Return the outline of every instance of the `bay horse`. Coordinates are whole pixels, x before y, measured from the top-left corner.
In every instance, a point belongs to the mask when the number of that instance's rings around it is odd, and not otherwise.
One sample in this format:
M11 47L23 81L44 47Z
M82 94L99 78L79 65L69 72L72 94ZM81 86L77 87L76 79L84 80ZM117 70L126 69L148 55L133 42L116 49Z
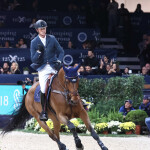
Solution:
M81 99L78 92L79 80L77 72L79 65L76 67L67 67L63 66L59 71L53 81L51 85L51 90L50 95L48 100L48 104L50 107L47 106L48 119L49 118L53 121L54 129L52 130L48 127L45 121L40 121L39 116L42 110L41 104L39 102L35 102L34 98L34 94L36 89L39 84L39 82L34 83L24 97L21 105L17 113L13 114L13 116L8 125L3 128L2 133L3 135L8 132L12 131L17 128L24 123L32 116L36 119L40 126L48 133L49 137L55 141L58 145L59 150L67 150L66 145L60 141L59 130L60 132L61 124L67 125L70 130L73 134L74 139L76 147L77 150L84 150L84 148L79 137L78 136L77 132L76 132L74 124L70 122L70 119L75 118L81 118L89 132L91 132L91 136L96 140L99 146L102 150L108 150L108 149L102 142L99 137L96 133L91 125L88 115L82 104ZM49 109L51 106L52 110Z

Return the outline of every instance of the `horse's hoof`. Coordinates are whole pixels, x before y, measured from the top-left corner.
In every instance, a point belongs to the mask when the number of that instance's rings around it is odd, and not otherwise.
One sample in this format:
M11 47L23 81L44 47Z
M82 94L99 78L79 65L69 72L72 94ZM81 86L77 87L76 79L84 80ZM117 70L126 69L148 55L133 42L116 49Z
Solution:
M108 148L104 146L103 148L102 146L102 150L108 150Z
M77 148L76 146L76 150L84 150L84 147L83 144L81 148Z

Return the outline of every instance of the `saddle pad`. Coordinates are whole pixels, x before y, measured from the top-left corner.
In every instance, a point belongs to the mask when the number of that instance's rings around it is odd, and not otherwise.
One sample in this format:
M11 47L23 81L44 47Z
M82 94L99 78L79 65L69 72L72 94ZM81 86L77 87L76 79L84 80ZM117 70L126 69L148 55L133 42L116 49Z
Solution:
M39 84L36 88L34 95L34 99L36 102L40 102L40 86Z
M39 84L36 88L34 95L34 99L36 102L40 102L40 86ZM51 85L53 80L56 76L56 74L52 76L50 80L50 81L47 91L46 100L48 101L50 94L51 90L51 86L50 85Z

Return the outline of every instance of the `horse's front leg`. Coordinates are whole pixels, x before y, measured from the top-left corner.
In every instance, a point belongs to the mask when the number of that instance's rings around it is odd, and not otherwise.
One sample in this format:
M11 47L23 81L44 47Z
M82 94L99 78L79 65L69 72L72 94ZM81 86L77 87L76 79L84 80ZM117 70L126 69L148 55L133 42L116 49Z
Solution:
M83 150L84 148L79 137L78 136L76 131L75 128L74 124L69 121L68 120L67 125L68 127L73 134L74 140L75 140L76 148L78 150Z
M60 122L64 124L65 125L67 125L69 129L73 134L76 146L76 149L79 150L83 150L84 149L80 139L79 138L75 129L75 128L74 124L69 121L68 117L63 115L59 115L58 117L59 117Z
M98 144L101 148L103 150L108 150L108 149L103 143L100 139L97 133L96 133L91 125L87 112L83 109L80 114L80 117L85 124L88 130L91 134L92 137L96 140Z

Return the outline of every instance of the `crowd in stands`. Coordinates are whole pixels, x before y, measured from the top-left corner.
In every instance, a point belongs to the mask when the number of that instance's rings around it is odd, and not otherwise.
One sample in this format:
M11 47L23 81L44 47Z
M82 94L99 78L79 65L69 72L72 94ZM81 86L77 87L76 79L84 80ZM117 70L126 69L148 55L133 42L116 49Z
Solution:
M60 1L58 0L52 1L54 2L49 5L47 5L49 1L47 0L32 0L28 1L20 0L1 0L0 3L0 11L18 11L39 12L43 12L52 11L57 12L55 11L62 12L69 12L67 13L74 12L81 12L85 14L88 27L98 27L101 29L102 35L107 33L109 37L110 36L116 36L117 32L121 29L123 29L124 34L128 34L127 33L130 29L130 17L128 9L124 7L126 6L122 3L119 9L119 4L114 0L110 1L110 0L69 0ZM139 14L143 13L143 11L141 7L141 4L137 4L137 6L135 6L135 10L134 12L135 14Z
M59 1L57 0L50 5L46 5L48 2L48 0L33 0L29 1L17 0L0 0L0 11L26 11L31 12L53 11L82 12L86 14L87 22L89 27L100 27L103 36L103 32L107 33L108 36L114 36L123 29L123 36L119 35L120 42L128 44L129 37L131 27L130 24L130 16L128 10L122 2L120 9L118 4L115 0L109 1L111 0L87 0L89 1L83 0L71 0ZM100 45L94 41L86 40L82 45L83 49L87 50L91 49L91 51L88 51L88 55L82 63L81 69L79 69L79 74L84 75L93 75L97 74L108 75L130 75L130 70L127 66L122 73L120 70L118 63L112 60L105 56L99 60L95 57L94 53L94 49ZM140 73L145 76L150 74L150 34L146 32L143 36L143 40L138 44L139 48L139 52L138 57L140 60L140 64L141 68ZM0 45L0 47L5 48L29 48L24 38L20 38L15 45L11 45L10 41L6 41ZM140 4L136 4L134 14L142 14L144 13ZM68 49L77 49L76 45L74 45L73 41L68 41ZM33 28L37 18L33 18L29 28ZM122 37L127 38L122 40ZM2 69L0 73L3 73ZM63 2L63 7L61 7Z
M148 95L144 95L143 98L143 102L140 104L139 109L145 111L147 113L148 117L146 118L145 119L145 124L146 124L149 131L149 135L150 133L150 96ZM133 101L131 100L126 100L123 106L120 107L119 112L122 113L122 114L124 117L125 118L127 114L131 111L132 111L136 110L133 108Z
M3 67L0 67L0 74L21 74L20 69L19 71L19 66L17 62L12 62L9 66L9 62L4 62L3 65Z

